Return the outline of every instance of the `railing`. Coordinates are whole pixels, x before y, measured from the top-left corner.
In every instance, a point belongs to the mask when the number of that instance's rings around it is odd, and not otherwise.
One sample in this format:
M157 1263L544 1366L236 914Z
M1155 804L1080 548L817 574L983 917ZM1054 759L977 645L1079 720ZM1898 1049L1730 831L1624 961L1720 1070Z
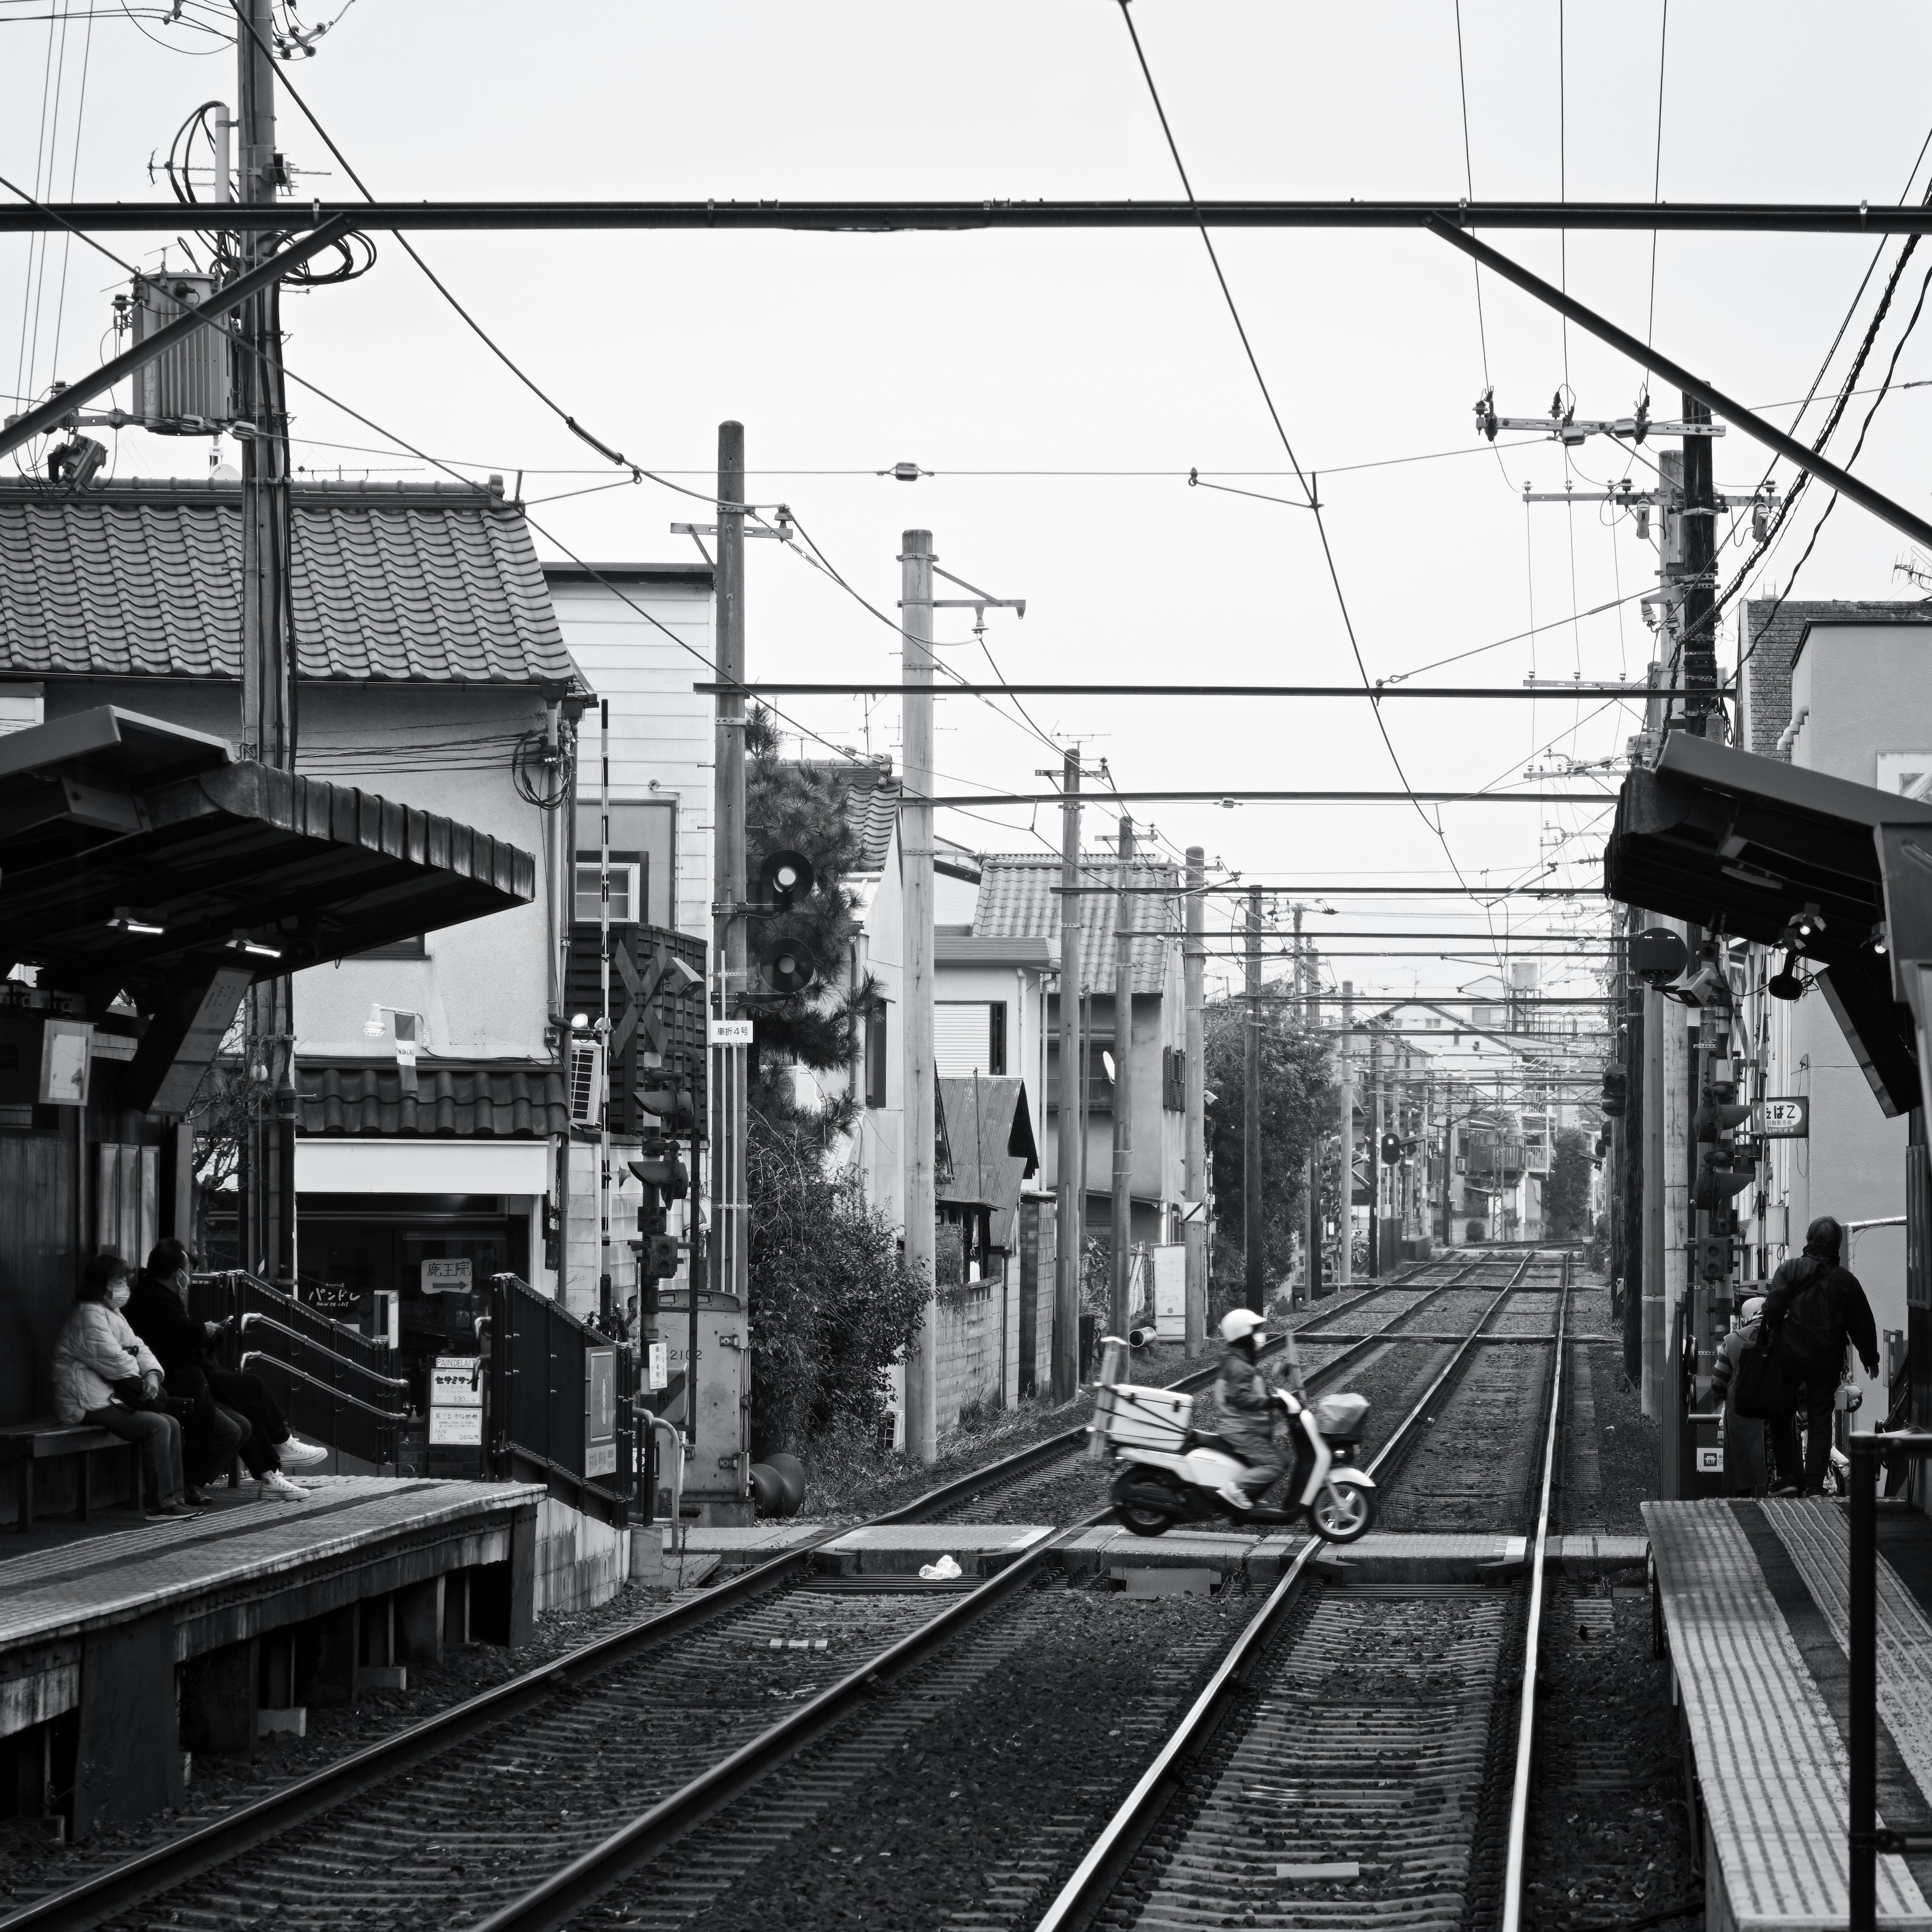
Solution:
M263 1376L296 1430L378 1467L400 1465L401 1437L408 1420L407 1382L391 1374L392 1352L388 1345L334 1319L242 1270L193 1277L189 1296L190 1312L198 1319L235 1324L220 1351L230 1364Z
M306 1373L275 1356L259 1351L246 1351L239 1359L242 1370L262 1377L296 1434L314 1438L375 1466L379 1473L387 1466L400 1467L401 1436L408 1418L404 1412L379 1407Z
M636 1364L632 1350L588 1325L512 1274L492 1277L488 1342L489 1446L494 1471L500 1478L543 1481L560 1500L619 1527L628 1522L635 1484L632 1437Z

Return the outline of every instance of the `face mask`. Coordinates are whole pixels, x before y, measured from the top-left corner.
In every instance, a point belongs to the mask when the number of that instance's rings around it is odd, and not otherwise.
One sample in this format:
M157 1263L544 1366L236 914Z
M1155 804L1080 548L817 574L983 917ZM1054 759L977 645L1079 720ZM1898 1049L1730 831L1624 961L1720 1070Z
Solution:
M130 1298L130 1288L124 1278L110 1286L106 1299L110 1306L117 1311L124 1307Z

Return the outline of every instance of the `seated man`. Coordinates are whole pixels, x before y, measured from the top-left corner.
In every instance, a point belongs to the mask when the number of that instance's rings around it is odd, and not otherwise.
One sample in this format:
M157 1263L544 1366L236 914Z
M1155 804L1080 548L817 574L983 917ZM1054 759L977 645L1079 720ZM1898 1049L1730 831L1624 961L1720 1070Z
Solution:
M227 1471L232 1458L244 1448L251 1431L244 1418L218 1404L204 1372L212 1325L195 1322L172 1285L154 1275L152 1255L149 1266L136 1279L124 1310L126 1322L160 1363L171 1399L194 1405L182 1420L182 1449L191 1499L199 1500L194 1486L213 1484Z
M192 1324L200 1336L202 1373L215 1402L245 1425L248 1433L239 1445L240 1452L264 1499L303 1500L308 1493L287 1479L283 1466L304 1466L326 1459L327 1450L295 1437L262 1378L251 1373L222 1370L207 1358L206 1351L222 1334L224 1324ZM188 1251L180 1240L169 1238L158 1244L151 1252L145 1275L184 1317L192 1266Z

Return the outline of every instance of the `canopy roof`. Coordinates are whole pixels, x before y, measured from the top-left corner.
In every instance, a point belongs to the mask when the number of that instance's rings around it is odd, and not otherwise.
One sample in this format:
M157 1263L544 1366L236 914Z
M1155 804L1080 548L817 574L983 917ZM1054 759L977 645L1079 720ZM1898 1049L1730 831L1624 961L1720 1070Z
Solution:
M184 971L218 958L264 976L344 956L530 902L536 894L532 855L465 825L364 792L236 759L226 742L111 706L0 738L0 964L34 964L43 985L85 992L95 1005L124 990L144 1009ZM242 951L241 936L268 951Z
M1810 907L1822 916L1822 929L1806 950L1818 983L1886 1112L1895 1114L1920 1104L1919 1074L1912 1014L1894 996L1892 958L1874 944L1887 914L1882 827L1932 827L1932 806L1727 748L1681 731L1670 736L1654 767L1634 770L1624 781L1605 857L1606 895L1624 903L1767 945L1779 941L1792 917Z

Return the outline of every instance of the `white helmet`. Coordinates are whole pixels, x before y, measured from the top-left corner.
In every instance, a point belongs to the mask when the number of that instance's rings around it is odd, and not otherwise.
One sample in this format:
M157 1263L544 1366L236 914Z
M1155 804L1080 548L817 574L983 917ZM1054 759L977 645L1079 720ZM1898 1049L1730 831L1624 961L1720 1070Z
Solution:
M1756 1319L1762 1314L1766 1297L1754 1296L1748 1298L1743 1302L1740 1312L1740 1318L1745 1322Z
M1223 1316L1220 1324L1220 1333L1224 1341L1230 1344L1256 1337L1263 1325L1263 1318L1247 1308L1237 1306Z

